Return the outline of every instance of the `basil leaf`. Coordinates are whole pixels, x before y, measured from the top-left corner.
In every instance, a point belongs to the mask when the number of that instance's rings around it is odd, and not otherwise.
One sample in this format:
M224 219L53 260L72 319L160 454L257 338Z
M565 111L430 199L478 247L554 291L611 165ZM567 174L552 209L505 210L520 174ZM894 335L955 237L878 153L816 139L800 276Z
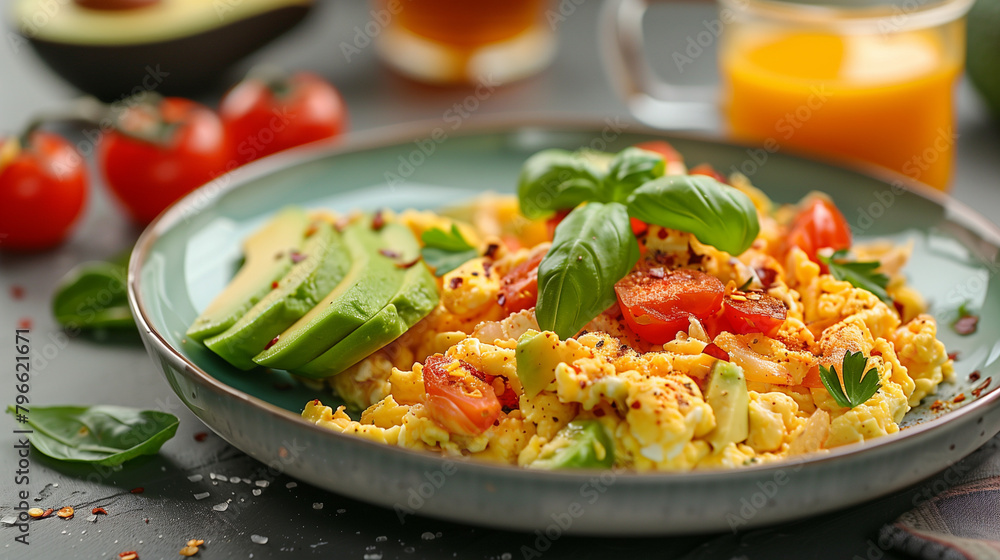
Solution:
M540 218L556 210L572 208L585 201L600 199L602 189L601 172L596 169L588 157L580 153L572 153L564 150L550 149L533 154L523 165L519 180L518 193L521 211L528 219Z
M128 306L126 284L127 268L125 263L120 262L94 262L81 264L68 272L60 282L53 297L52 304L53 312L58 322L66 328L97 329L103 328L114 329L135 328L135 324Z
M752 201L744 194L735 188L725 185L710 177L701 175L678 175L662 177L646 183L635 190L627 199L629 215L644 222L691 233L701 242L715 247L732 255L738 255L748 249L759 232L758 216Z
M643 184L664 175L666 167L665 159L661 154L633 147L629 147L615 155L604 179L605 190L610 200L624 202L633 191Z
M27 424L35 431L26 435L33 448L44 455L60 461L89 463L107 466L116 466L137 456L157 453L161 446L175 435L179 421L175 416L163 412L114 406L33 406L26 412ZM14 406L9 406L7 412L16 414Z
M435 228L424 232L421 237L424 246L421 250L421 255L427 265L434 269L436 276L440 277L470 260L480 256L478 250L467 242L455 224L453 224L450 232Z
M847 261L848 251L841 249L829 257L819 255L819 260L827 265L831 275L838 280L849 282L852 286L869 291L889 306L893 305L892 299L888 294L886 289L890 280L886 274L875 272L882 264L878 261Z
M537 321L542 329L555 332L562 339L574 336L588 323L616 301L614 285L630 271L639 258L638 242L632 232L627 210L624 205L615 202L607 203L592 202L574 209L556 228L553 243L538 269L538 298L536 308Z

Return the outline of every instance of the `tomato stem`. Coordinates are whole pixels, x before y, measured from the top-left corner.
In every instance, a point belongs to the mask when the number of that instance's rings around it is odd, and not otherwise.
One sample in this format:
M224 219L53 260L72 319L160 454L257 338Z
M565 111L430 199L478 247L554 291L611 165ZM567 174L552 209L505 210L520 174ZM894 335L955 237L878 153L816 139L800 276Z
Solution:
M90 96L86 96L76 99L67 109L60 111L46 112L35 115L28 123L17 138L21 149L26 149L30 146L32 134L43 126L53 123L81 122L90 125L99 126L102 121L109 117L111 110L109 106Z

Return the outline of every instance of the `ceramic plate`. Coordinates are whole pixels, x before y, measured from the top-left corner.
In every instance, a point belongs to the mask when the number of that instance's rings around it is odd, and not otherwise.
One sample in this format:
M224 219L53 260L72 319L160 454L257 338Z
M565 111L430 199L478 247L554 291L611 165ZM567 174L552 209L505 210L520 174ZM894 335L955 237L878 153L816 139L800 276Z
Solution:
M903 190L903 179L880 172L862 173L809 160L706 139L670 136L630 125L625 132L604 123L566 124L515 124L510 118L456 135L421 124L357 135L352 143L301 148L242 168L183 199L143 232L129 266L129 299L150 355L160 365L170 386L194 413L231 444L264 463L317 486L397 510L401 515L418 514L492 527L579 534L660 535L756 526L801 517L873 499L932 475L973 451L1000 430L997 382L976 393L972 390L1000 374L1000 295L994 275L1000 229L952 199L925 189ZM297 384L279 374L238 371L183 335L188 325L229 280L238 264L241 240L280 207L291 204L344 211L354 208L434 208L461 201L485 190L512 192L522 161L539 149L554 147L573 149L583 146L612 151L653 138L668 139L690 163L708 162L726 173L739 168L777 202L795 202L812 189L828 192L845 212L859 239L882 238L914 243L913 258L906 271L940 321L942 339L951 351L959 351L956 379L907 415L902 432L799 462L758 466L733 471L645 474L618 472L539 472L410 451L320 429L298 417L306 400L318 397L333 405L332 397ZM947 325L963 301L982 311L978 333L960 338ZM946 404L932 407L935 398Z

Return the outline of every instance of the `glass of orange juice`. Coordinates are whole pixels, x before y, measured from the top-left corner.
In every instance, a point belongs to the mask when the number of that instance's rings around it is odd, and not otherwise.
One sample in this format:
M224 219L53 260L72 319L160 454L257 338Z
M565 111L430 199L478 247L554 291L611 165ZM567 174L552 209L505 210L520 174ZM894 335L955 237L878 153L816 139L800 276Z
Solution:
M541 70L551 62L555 52L555 23L560 17L551 11L550 0L373 0L373 14L380 14L385 26L377 36L378 52L383 61L398 72L417 80L430 83L476 83L486 79L501 83L517 80Z
M956 137L953 102L955 84L964 64L964 16L973 0L820 0L816 3L763 0L720 0L719 21L705 23L711 42L703 35L694 35L695 44L706 48L716 41L722 89L709 104L722 115L732 138L761 145L770 152L785 148L850 161L863 161L889 168L941 190L949 188ZM653 120L683 101L684 88L674 87L675 98L641 85L633 89L648 99L642 109L653 118L640 120ZM645 0L615 0L619 42L626 46L642 39L621 37L629 20L638 17ZM626 78L655 84L659 79L648 77L649 70L640 68Z

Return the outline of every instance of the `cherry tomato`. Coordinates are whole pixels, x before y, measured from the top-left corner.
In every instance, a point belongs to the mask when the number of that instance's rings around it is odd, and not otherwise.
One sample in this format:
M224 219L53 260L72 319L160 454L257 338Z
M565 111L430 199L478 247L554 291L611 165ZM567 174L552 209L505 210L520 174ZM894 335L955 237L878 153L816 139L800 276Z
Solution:
M728 180L711 165L706 163L702 163L689 170L689 175L703 175L711 177L723 184L728 184Z
M98 160L107 184L127 209L135 221L142 224L148 223L176 200L225 171L229 161L228 148L222 123L211 110L195 102L180 98L164 98L153 103L128 107L117 123L117 130L108 133L100 143Z
M702 320L717 314L723 301L724 289L722 282L713 276L696 270L681 269L670 271L656 267L641 267L616 283L615 290L620 308L629 327L645 341L655 344L661 344L673 339L678 331L687 331L691 315Z
M679 152L675 149L668 142L659 140L642 142L635 145L638 148L663 155L665 160L668 165L672 163L682 163L683 159Z
M45 132L37 131L30 134L28 145L22 147L17 139L0 139L0 249L25 250L41 250L56 246L66 238L82 210L87 197L88 181L85 161L68 141L57 135Z
M851 248L852 238L849 226L844 216L833 203L824 198L814 197L797 215L790 228L785 242L786 251L796 246L803 250L813 261L818 262L817 253L820 249L831 247L834 251Z
M220 114L230 137L235 159L242 164L292 147L338 135L347 128L347 115L344 102L339 92L330 84L317 75L309 72L299 72L289 77L285 76L270 80L253 77L247 78L225 95L220 104Z
M427 397L425 403L435 421L450 432L465 435L474 436L482 433L494 424L501 411L501 406L492 387L479 378L483 374L470 364L460 360L452 360L440 354L435 354L426 359L423 369L423 379Z
M545 252L539 252L510 270L501 280L500 296L499 303L508 314L531 308L536 305L538 293L537 277L538 273L538 267L544 256Z
M723 304L723 316L727 324L723 329L736 334L742 334L761 333L770 337L775 336L787 317L787 310L780 300L769 295L753 292L746 293L737 291L725 296Z

